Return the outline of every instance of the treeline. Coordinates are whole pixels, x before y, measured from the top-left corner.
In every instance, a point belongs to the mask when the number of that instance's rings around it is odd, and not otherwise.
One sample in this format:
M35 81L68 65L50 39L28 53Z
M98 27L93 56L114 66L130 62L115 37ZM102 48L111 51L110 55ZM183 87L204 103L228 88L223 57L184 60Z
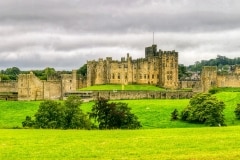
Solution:
M187 66L187 70L190 71L195 71L193 72L201 71L203 66L216 66L219 68L217 69L224 70L229 69L229 66L234 66L232 65L240 64L240 57L234 58L233 59L225 57L225 56L218 55L217 58L208 60L203 60L195 62L195 63L196 64Z
M61 76L61 74L70 74L73 72L71 71L58 71L53 68L49 67L46 68L42 70L31 70L36 76L42 80L53 79L60 78ZM27 74L31 72L29 71L22 71L17 67L11 67L13 68L8 68L5 70L1 70L0 73L0 80L17 80L18 75L21 74ZM77 70L77 73L82 75L85 76L86 76L87 72L87 65L85 64Z

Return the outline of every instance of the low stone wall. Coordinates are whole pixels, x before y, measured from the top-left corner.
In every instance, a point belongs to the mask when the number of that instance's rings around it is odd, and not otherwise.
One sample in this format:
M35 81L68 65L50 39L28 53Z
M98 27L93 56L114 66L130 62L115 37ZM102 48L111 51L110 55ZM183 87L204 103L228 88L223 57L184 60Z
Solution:
M13 101L18 100L18 93L16 92L0 92L0 100L7 100L5 101L9 100Z
M188 99L192 97L197 93L195 92L177 91L80 91L76 92L70 92L64 95L66 96L73 95L77 95L81 97L83 99L94 100L100 97L111 100L115 100L134 99Z

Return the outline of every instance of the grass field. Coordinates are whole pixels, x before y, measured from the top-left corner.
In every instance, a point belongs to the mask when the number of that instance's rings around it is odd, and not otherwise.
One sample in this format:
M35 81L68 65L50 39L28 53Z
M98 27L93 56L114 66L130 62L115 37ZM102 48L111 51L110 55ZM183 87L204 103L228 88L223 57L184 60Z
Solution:
M35 160L56 159L60 160L91 159L102 159L106 160L119 159L140 159L144 160L149 159L159 159L163 160L167 159L188 160L233 160L240 159L240 154L239 150L240 146L240 126L233 126L235 127L192 128L158 129L132 130L107 130L103 131L95 130L29 130L18 130L0 129L0 159L5 160L33 159Z
M132 112L136 114L139 118L139 119L143 126L143 129L166 128L179 128L200 127L204 127L204 125L187 123L180 121L170 121L170 116L172 111L176 108L179 112L188 105L189 101L188 99L159 100L159 99L147 99L143 100L124 100L120 101L128 103L128 106L132 108ZM0 101L0 128L6 128L21 127L21 123L27 115L33 117L37 110L40 103L39 101ZM226 108L224 111L226 122L228 126L240 125L240 121L235 119L234 110L237 104L240 103L240 92L221 92L215 95L226 103ZM91 106L95 103L91 102L84 103L81 107L85 112L89 112L91 110Z
M154 90L158 91L161 90L165 90L165 89L157 87L153 85L124 85L124 86L116 84L117 85L112 84L110 85L96 85L85 88L79 89L82 90L151 90L155 91Z
M240 154L239 150L240 146L240 121L235 119L234 111L236 104L240 103L240 92L221 92L216 94L217 98L224 101L226 107L224 113L228 127L207 127L203 125L186 123L179 121L170 121L170 114L176 108L180 111L188 104L189 100L185 99L179 100L123 100L120 102L126 102L132 108L132 112L136 114L143 125L143 129L137 130L56 130L12 129L0 129L0 159L9 160L36 159L34 160L55 159L73 160L78 159L126 159L159 159L205 160L213 159L216 160L231 160L240 159ZM0 101L0 128L6 128L21 127L21 123L27 115L33 116L37 110L40 103L39 101ZM94 102L82 103L81 108L86 112L90 111Z

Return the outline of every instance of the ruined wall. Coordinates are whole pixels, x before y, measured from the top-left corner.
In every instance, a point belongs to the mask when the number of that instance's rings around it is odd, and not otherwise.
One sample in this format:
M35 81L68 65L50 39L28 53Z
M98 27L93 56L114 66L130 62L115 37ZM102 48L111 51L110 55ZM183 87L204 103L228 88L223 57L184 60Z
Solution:
M31 72L30 74L20 74L18 77L18 100L39 100L43 99L43 85L42 81Z
M0 100L17 100L18 96L17 91L18 93L18 85L17 81L0 81Z
M192 91L197 92L201 92L202 90L202 88L201 81L179 81L179 88L182 89L192 89Z
M44 100L51 99L53 100L62 99L62 86L61 81L55 81L51 80L53 81L43 81L43 98Z
M18 85L17 81L0 81L0 92L17 92L18 90Z
M67 92L76 91L79 86L79 81L76 70L73 70L72 74L66 74L62 75L61 79L51 80L44 81L35 76L32 72L29 74L20 74L18 77L18 91L17 89L18 95L18 100L34 100L55 99L62 99L65 92Z
M202 86L202 90L203 92L207 92L210 89L214 87L240 87L240 74L238 71L238 66L236 66L235 70L233 73L229 74L221 75L217 74L217 67L215 66L205 66L202 71L201 78Z
M218 75L217 78L217 86L220 87L240 87L240 74L238 75L223 75L225 76L221 75Z

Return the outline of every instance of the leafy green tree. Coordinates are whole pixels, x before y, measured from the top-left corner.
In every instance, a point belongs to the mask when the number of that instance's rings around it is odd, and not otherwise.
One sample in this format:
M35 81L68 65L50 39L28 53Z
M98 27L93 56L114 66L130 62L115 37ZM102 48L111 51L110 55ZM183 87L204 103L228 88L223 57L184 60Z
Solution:
M64 128L77 129L90 129L92 124L91 125L91 121L88 118L86 114L85 115L81 109L80 108L81 103L82 105L82 101L79 97L75 96L69 96L65 102L65 119Z
M63 106L59 103L55 101L51 100L48 100L41 103L37 112L35 115L35 119L36 127L39 128L54 128L52 129L62 128L62 127L64 123L64 116L65 118L64 110Z
M216 97L215 97L208 93L202 93L195 96L191 99L189 104L182 112L181 119L186 121L198 123L203 123L210 126L214 126L225 125L223 111L225 107L225 104L221 101L217 100Z
M126 103L108 103L108 100L105 99L100 97L95 103L92 108L90 115L91 118L95 119L95 121L97 121L99 125L99 129L136 129L141 127L141 125L136 116L130 112L131 110Z
M35 121L31 120L31 117L27 116L25 121L23 122L22 123L23 127L32 127L41 128L48 129L46 128L56 129L60 128L65 129L91 129L92 125L92 124L87 115L83 113L81 109L80 108L80 104L81 106L82 102L80 98L75 96L69 96L66 101L62 104L52 100L48 100L41 103L37 112L35 115Z
M55 69L53 68L48 67L43 70L43 75L42 79L46 80L51 76L55 75L56 73Z
M178 77L180 80L183 79L188 76L187 71L186 65L185 67L183 64L179 64L178 67Z
M18 75L19 75L21 71L20 70L18 67L14 67L10 68L7 68L4 73L4 74L8 75L11 80L16 80Z
M4 74L0 74L0 81L3 80L10 80L10 77L9 76Z
M77 73L83 75L81 76L86 76L87 74L87 64L85 64L77 70Z
M237 104L237 108L236 106L234 113L235 111L235 115L237 119L240 119L240 104Z

